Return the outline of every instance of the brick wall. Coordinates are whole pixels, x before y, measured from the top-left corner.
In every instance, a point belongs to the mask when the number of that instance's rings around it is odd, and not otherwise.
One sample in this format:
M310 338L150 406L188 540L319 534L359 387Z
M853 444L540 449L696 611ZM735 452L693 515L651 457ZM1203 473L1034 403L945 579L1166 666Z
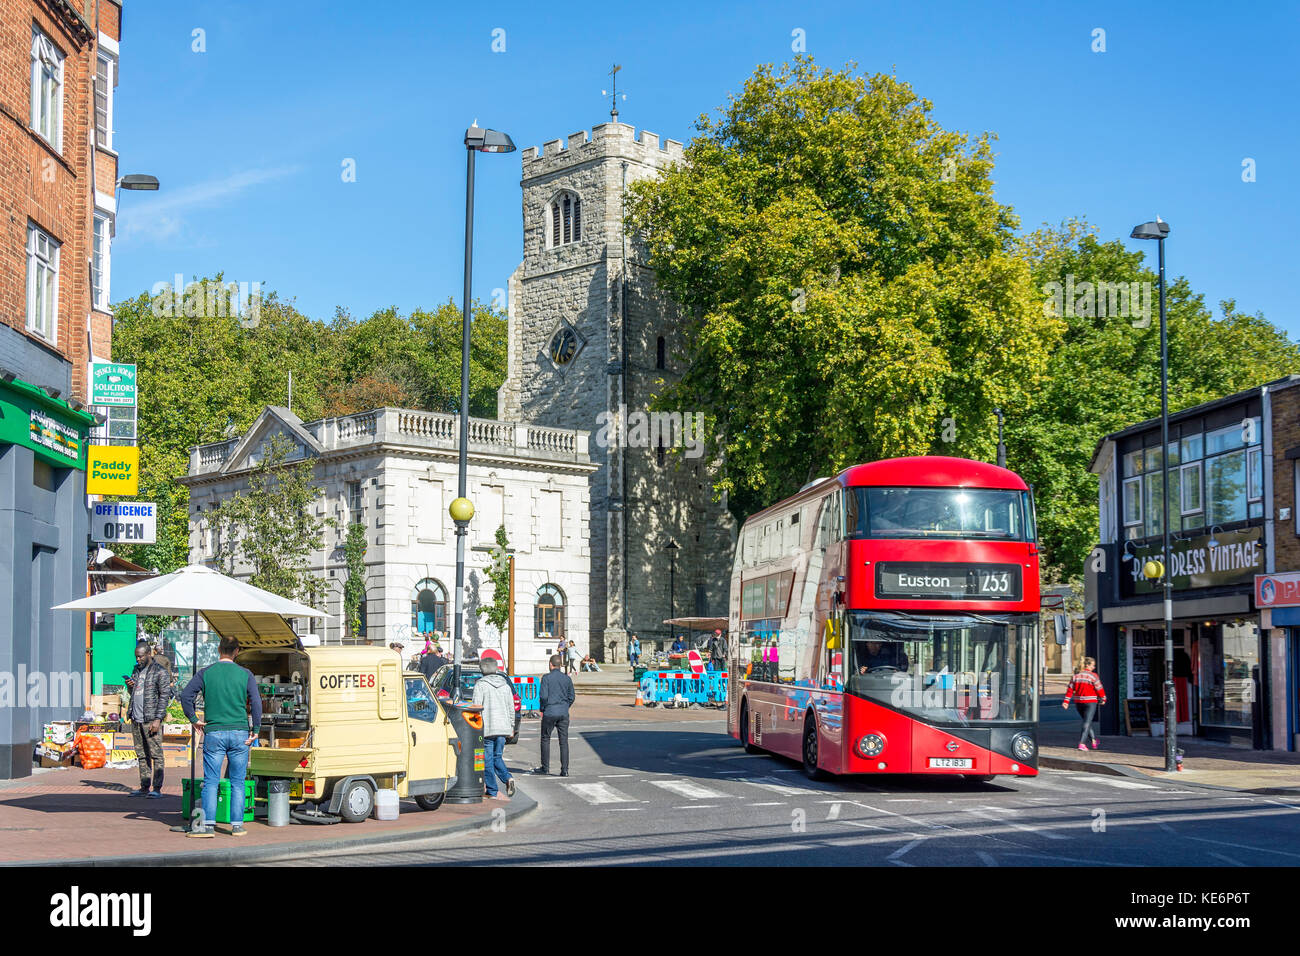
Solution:
M93 87L97 52L96 29L117 40L121 10L109 0L90 6L91 16L98 8L100 24L86 22L82 5L24 0L0 0L0 322L71 361L71 395L86 400L86 364L91 356L87 333L91 310L90 267L95 175L101 176L99 191L112 195L116 171L116 158L101 152L97 173L92 174ZM27 332L27 227L31 221L60 242L57 321L54 337L47 342ZM62 103L62 142L57 150L31 129L31 32L34 23L65 55ZM96 353L110 355L111 322L102 315L94 324Z
M1287 451L1300 448L1300 387L1288 387L1272 392L1273 472L1275 535L1275 571L1300 570L1300 538L1296 532L1297 503L1295 493L1295 470L1298 459L1287 459ZM1290 516L1284 519L1280 518L1283 510L1290 508Z

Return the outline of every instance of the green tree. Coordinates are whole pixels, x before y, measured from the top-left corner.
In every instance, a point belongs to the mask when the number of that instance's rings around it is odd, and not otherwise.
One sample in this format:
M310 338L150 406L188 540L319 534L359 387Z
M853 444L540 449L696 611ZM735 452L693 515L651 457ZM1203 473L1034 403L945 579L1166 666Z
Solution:
M497 547L494 551L494 562L487 567L485 574L493 586L493 599L491 604L481 605L477 608L477 615L484 617L503 634L507 631L511 613L510 599L510 577L509 544L504 524L496 529L495 538Z
M284 597L314 604L324 592L324 579L310 569L309 560L312 551L322 547L322 532L333 520L316 517L311 507L323 491L314 482L312 461L306 459L291 463L292 443L278 434L263 446L263 454L248 478L248 489L227 499L210 516L221 537L215 558L231 575L245 568L251 569L250 584Z
M860 460L932 452L990 458L994 448L993 408L1024 402L1041 383L1064 323L1044 314L1028 265L1015 248L1013 211L993 198L991 139L946 131L930 118L931 105L894 76L818 69L809 57L775 70L762 66L715 118L701 117L684 163L632 187L628 218L662 288L684 307L687 372L659 396L659 406L706 412L726 462L717 490L729 492L732 509L743 515L793 491L811 478Z
M1098 538L1097 477L1087 470L1101 437L1160 414L1160 374L1157 275L1145 265L1143 251L1131 251L1119 239L1101 243L1086 222L1074 219L1055 228L1045 227L1026 237L1022 246L1047 311L1056 311L1058 297L1067 331L1050 356L1047 380L1022 403L1007 409L1006 436L1009 466L1035 485L1047 577L1061 582L1082 573L1084 560ZM1260 315L1242 315L1231 300L1220 303L1221 316L1216 318L1184 277L1178 277L1167 284L1167 320L1169 344L1169 407L1175 411L1265 383L1300 368L1300 348ZM1143 295L1143 314L1114 315L1108 298L1104 308L1083 294L1101 283L1149 284L1150 297ZM1074 303L1064 301L1067 278L1076 293Z
M344 554L347 577L344 586L344 617L349 636L356 637L360 635L362 626L361 611L366 591L366 566L364 558L367 549L366 526L361 523L353 523L348 525L344 547Z

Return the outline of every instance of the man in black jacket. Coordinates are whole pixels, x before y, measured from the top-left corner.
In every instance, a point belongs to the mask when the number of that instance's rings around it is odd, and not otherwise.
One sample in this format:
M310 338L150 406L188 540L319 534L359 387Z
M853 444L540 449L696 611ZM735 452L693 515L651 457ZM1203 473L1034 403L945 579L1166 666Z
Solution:
M164 771L161 723L172 697L173 681L170 670L154 660L148 642L138 641L136 647L136 665L126 683L131 694L129 712L137 756L141 787L130 795L160 798L163 785Z
M561 767L560 777L568 777L569 756L568 735L570 706L577 700L573 682L561 669L565 660L557 653L550 658L548 674L543 677L540 683L539 694L542 711L541 740L541 766L531 772L542 776L549 773L550 737L553 730L558 732Z

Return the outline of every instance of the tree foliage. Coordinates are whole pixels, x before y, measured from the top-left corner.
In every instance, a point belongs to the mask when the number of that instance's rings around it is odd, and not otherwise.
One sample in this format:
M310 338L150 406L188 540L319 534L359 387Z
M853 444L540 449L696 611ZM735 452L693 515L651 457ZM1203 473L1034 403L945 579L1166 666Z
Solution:
M283 436L275 435L263 446L263 454L248 477L248 488L223 501L208 518L221 535L215 558L232 575L249 569L249 584L290 599L314 604L324 592L325 582L309 565L310 554L323 546L322 533L331 520L315 516L311 506L322 493L313 476L313 463L308 459L289 462L292 446Z
M361 609L365 600L366 588L366 571L365 556L367 548L366 526L362 523L352 523L348 525L343 549L347 576L344 584L343 605L345 623L348 635L354 638L360 636L362 629Z
M509 543L504 525L500 525L495 533L496 547L493 552L494 560L485 571L485 575L493 587L493 599L490 604L480 605L477 609L477 615L486 618L502 635L506 632L511 614L510 597L510 572Z
M168 314L146 292L115 306L113 359L138 365L141 480L138 498L159 503L158 543L120 548L125 558L166 573L188 563L188 491L175 480L187 472L190 447L244 433L266 406L287 404L289 372L293 372L293 412L305 420L355 413L384 405L451 412L459 408L461 311L450 300L432 312L418 310L405 317L390 307L360 321L340 310L328 322L309 318L272 292L263 297L256 325L227 308L194 315ZM496 417L495 393L506 375L506 332L504 316L476 303L471 330L471 415ZM219 274L202 282L215 285L224 278Z
M659 179L634 183L628 215L661 285L685 310L686 373L660 396L660 406L706 412L726 461L719 490L729 492L732 509L743 515L797 489L803 482L856 461L929 452L990 458L995 440L993 408L1025 402L1044 379L1047 361L1065 326L1044 313L1025 258L1015 253L1013 212L993 198L991 141L944 130L929 117L931 105L894 76L818 69L809 57L777 70L762 66L716 117L701 116L684 160Z
M1073 220L1054 228L1043 228L1025 238L1022 247L1048 310L1049 283L1070 281L1076 292L1086 283L1145 283L1150 285L1150 311L1148 316L1117 315L1079 296L1062 311L1068 329L1050 357L1047 379L1022 406L1007 411L1006 434L1008 465L1034 484L1048 578L1060 581L1082 573L1084 560L1098 538L1098 480L1088 469L1099 440L1106 434L1160 415L1160 377L1158 275L1146 266L1142 250L1130 251L1119 239L1102 243L1084 221ZM1170 411L1175 411L1263 384L1300 368L1300 348L1261 315L1240 314L1232 300L1221 302L1217 319L1184 277L1166 283Z

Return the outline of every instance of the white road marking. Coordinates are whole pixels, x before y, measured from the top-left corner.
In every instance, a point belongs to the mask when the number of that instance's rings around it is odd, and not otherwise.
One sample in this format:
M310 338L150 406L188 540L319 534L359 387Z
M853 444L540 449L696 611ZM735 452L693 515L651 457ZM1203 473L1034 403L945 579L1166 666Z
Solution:
M1283 851L1234 843L1223 841L1212 840L1207 838L1195 837L1190 836L1185 838L1203 842L1261 853L1270 853L1300 859L1300 854L1290 853Z
M625 774L608 774L598 775L600 779L601 779L632 777L636 774L627 773Z
M755 803L747 804L747 806L752 807L786 806L786 802L764 802L762 803Z
M865 823L860 821L846 820L838 820L837 822L844 825L848 825L865 829L877 830L886 832L890 832L889 828Z
M884 801L893 803L896 802L924 802L919 798L894 798Z
M564 788L592 804L597 804L621 802L633 802L631 798L605 783L564 783Z
M725 798L732 795L718 791L687 780L666 779L649 781L652 785L689 799Z
M965 811L990 821L1019 831L1037 834L1048 839L1059 840L1070 839L1067 836L1055 833L1050 830L1031 825L1017 823L986 812L992 810L1008 813L1017 812L1011 808L989 807L964 808Z
M685 805L673 807L671 808L675 810L697 809L710 808L716 808L721 805L689 804L691 805Z
M996 867L999 865L992 855L983 851L976 851L977 856L986 867Z
M836 802L836 803L831 804L826 820L834 820L838 819L841 811L841 803Z
M1167 824L1163 822L1157 821L1157 826L1164 831L1170 833L1175 833L1176 831L1171 827Z
M786 786L778 783L768 776L761 778L745 778L738 781L739 782L755 786L781 795L792 796L806 796L812 793L826 792L802 788Z
M615 812L638 811L642 808L638 807L618 807L616 808L608 808L603 812Z
M896 861L925 840L926 837L910 833L904 835L913 837L912 841L890 854L887 859L891 861Z
M1091 774L1080 774L1080 778L1117 788L1126 789L1149 790L1160 789L1154 784L1143 783L1132 780Z

